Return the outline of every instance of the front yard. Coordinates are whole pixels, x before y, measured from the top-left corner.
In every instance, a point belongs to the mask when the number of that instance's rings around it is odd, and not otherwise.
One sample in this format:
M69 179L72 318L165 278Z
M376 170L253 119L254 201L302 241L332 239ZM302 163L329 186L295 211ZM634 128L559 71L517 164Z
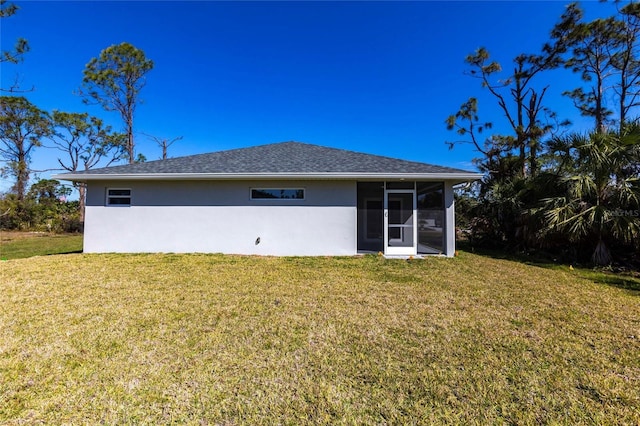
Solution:
M118 423L267 424L468 424L539 423L640 424L640 279L618 278L564 268L544 268L462 252L459 257L408 261L386 260L373 255L360 258L271 258L213 255L58 255L0 262L0 424Z

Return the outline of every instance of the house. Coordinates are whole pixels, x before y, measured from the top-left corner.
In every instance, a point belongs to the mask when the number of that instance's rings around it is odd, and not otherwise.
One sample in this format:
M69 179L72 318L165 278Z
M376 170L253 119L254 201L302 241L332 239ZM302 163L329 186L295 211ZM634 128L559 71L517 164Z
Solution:
M285 142L252 147L57 175L56 179L87 183L84 252L217 252L234 254L283 255L351 255L370 252L402 256L425 254L442 254L453 256L455 250L454 185L479 179L479 174L451 168L295 142Z

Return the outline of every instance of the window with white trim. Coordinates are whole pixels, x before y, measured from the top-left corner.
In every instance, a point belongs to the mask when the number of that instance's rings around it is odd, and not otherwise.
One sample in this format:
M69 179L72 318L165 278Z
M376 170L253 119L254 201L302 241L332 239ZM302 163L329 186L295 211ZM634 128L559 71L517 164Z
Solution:
M107 188L106 203L107 206L131 206L131 189L119 188Z
M251 192L250 196L251 200L304 200L305 196L305 190L302 188L251 188Z

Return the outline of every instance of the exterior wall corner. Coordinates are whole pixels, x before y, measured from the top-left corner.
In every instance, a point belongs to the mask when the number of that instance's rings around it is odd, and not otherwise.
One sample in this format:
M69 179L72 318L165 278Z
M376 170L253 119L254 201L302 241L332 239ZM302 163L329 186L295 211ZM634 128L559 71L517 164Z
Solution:
M456 238L455 217L455 204L453 187L453 183L450 181L445 181L444 190L445 220L446 225L445 228L445 236L444 253L447 257L451 257L455 256L455 242Z

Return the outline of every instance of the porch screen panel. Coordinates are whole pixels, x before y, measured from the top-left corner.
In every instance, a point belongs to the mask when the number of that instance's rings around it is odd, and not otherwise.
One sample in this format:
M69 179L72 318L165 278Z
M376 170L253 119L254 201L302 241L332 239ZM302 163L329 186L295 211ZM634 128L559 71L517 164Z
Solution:
M357 216L358 220L357 229L357 247L358 251L372 251L374 252L383 251L384 225L383 212L384 190L384 182L359 182L357 185Z
M445 220L444 197L444 182L417 182L417 189L418 230L418 253L423 254L433 254L442 253L444 249L444 234Z

